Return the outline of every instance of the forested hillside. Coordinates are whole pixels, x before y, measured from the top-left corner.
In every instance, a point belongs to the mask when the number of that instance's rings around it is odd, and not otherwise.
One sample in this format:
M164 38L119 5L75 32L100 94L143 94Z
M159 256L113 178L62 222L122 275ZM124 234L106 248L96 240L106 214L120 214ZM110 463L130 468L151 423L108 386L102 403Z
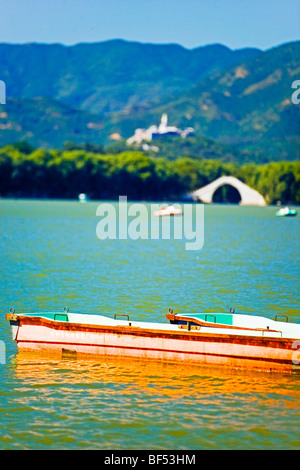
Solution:
M131 128L142 127L142 123L149 123L157 122L162 113L168 113L173 124L182 128L190 126L194 127L196 135L203 135L215 139L220 142L235 145L240 148L265 154L268 159L277 160L287 159L295 160L300 158L300 140L299 136L300 122L300 106L292 103L291 96L293 91L292 86L293 81L300 77L300 42L294 42L267 51L226 70L219 71L202 80L189 90L181 94L161 101L160 106L154 107L146 113L142 113L125 117L119 117L118 122L114 121L114 127L121 134L127 134Z
M154 143L158 148L157 156L172 159L184 156L198 159L209 158L240 163L252 162L263 163L270 161L300 160L300 106L292 103L292 82L300 77L300 42L288 43L263 52L256 49L244 49L233 51L223 45L212 45L189 50L177 45L157 45L134 43L117 40L100 43L72 46L32 44L20 45L0 44L0 79L5 80L7 92L7 103L0 106L0 146L25 140L34 146L48 149L62 148L67 140L77 144L88 143L107 146L116 140L124 146L127 138L133 134L136 128L145 128L159 123L162 113L168 114L170 124L180 128L191 127L195 128L195 138L182 141L161 141Z
M170 160L145 155L141 152L123 152L119 154L101 154L84 150L56 150L34 149L24 143L13 146L7 146L0 149L0 195L7 197L27 197L76 198L80 192L86 193L93 199L118 199L119 195L127 195L128 199L137 200L177 200L185 197L189 192L201 187L222 175L232 175L237 177L259 191L269 203L275 203L279 200L283 203L300 203L300 162L274 162L263 165L224 163L217 160L181 158Z
M112 40L104 42L66 46L58 44L0 44L0 67L1 79L5 81L9 97L30 99L41 97L52 98L75 108L99 114L114 112L129 112L133 109L141 109L162 97L188 89L212 72L226 68L247 58L262 53L257 49L253 48L234 51L222 45L209 45L190 50L174 44L166 45L145 44L120 40Z

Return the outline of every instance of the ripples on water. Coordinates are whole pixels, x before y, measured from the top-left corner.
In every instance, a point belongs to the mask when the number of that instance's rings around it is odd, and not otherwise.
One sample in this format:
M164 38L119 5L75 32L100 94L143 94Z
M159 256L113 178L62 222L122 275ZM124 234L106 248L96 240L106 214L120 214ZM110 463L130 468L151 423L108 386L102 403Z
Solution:
M198 252L186 252L182 240L114 241L101 241L96 238L96 202L83 205L74 202L0 201L0 212L4 227L0 269L2 318L0 326L0 338L6 345L6 364L0 364L1 381L0 386L0 448L5 449L293 449L299 448L299 376L240 371L221 368L106 358L72 361L53 356L48 357L16 353L4 315L12 305L17 311L60 310L67 304L73 311L98 312L112 316L116 312L129 314L132 319L164 321L164 314L170 306L177 311L228 311L231 306L243 312L263 314L273 318L275 314L284 313L299 321L298 293L299 275L299 218L280 220L274 217L275 208L248 208L229 206L205 206L205 241L203 249Z
M188 366L133 360L126 361L115 358L73 361L54 359L23 353L12 359L12 371L15 387L13 393L2 395L2 411L5 416L5 429L0 441L4 448L28 448L165 449L269 448L297 448L298 433L299 390L296 384L298 379L289 375L243 372L216 368Z

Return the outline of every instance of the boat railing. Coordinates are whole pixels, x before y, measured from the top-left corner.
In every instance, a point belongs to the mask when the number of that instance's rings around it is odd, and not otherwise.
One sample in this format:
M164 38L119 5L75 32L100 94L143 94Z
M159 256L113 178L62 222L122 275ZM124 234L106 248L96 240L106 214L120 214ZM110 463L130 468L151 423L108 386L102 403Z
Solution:
M288 322L289 320L288 316L279 314L276 314L274 320L277 321L283 321ZM282 317L286 320L279 319L277 318L280 317Z
M205 321L210 321L206 319L209 317L210 317L214 319L214 323L216 323L216 316L215 315L207 314L205 316Z
M271 330L268 328L266 329L261 329L262 335L263 336L265 336L265 333L271 333L273 335L275 333L276 333L280 334L281 338L283 336L283 332L279 330Z
M69 319L67 314L55 313L54 316L54 318L52 319L57 320L57 317L63 317L66 319L63 321L67 321L68 323ZM62 321L61 319L60 321Z
M127 317L127 321L129 321L129 315L125 314L114 314L114 319L117 319L118 315L119 316Z

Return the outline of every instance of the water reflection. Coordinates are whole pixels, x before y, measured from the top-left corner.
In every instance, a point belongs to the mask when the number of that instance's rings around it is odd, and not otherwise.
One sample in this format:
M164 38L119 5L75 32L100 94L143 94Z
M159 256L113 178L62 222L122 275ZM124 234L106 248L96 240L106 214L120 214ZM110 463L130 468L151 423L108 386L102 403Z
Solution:
M129 394L133 392L151 395L155 392L159 394L161 398L187 398L198 400L204 397L239 396L246 400L255 400L259 396L274 400L278 397L289 397L291 406L298 406L300 395L300 378L298 374L289 374L246 371L212 366L162 362L131 358L105 357L71 360L73 359L62 359L54 354L48 356L38 353L20 352L14 359L14 366L16 377L22 381L23 385L34 386L51 386L63 384L97 388L102 388L109 386L111 390L122 388L123 392Z
M290 449L298 448L299 434L297 413L299 408L300 389L299 376L251 371L247 372L216 367L189 365L123 358L103 357L73 360L25 352L16 354L10 364L10 375L14 392L2 396L2 406L5 417L4 433L0 440L0 447L28 449L241 449L277 448Z

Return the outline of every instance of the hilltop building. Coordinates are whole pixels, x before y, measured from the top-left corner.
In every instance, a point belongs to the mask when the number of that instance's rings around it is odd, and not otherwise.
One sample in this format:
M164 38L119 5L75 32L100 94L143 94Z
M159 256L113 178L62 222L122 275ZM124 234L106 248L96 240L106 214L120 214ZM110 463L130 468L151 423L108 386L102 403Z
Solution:
M190 127L182 130L174 126L168 126L168 116L164 113L161 118L160 126L153 125L146 129L136 129L134 135L127 140L127 144L131 145L132 144L140 144L144 141L151 141L163 138L169 136L179 136L183 138L189 136L194 135L194 129Z

